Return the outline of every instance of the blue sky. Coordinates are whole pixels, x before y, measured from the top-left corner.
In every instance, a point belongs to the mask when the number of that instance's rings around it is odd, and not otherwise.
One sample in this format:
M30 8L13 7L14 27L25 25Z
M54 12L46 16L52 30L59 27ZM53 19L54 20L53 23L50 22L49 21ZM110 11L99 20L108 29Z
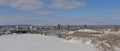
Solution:
M75 25L81 25L85 24L92 25L120 25L120 6L119 8L120 4L120 0L0 0L0 24L3 25L11 25L22 24L39 25L55 25L59 24L68 25L66 24Z

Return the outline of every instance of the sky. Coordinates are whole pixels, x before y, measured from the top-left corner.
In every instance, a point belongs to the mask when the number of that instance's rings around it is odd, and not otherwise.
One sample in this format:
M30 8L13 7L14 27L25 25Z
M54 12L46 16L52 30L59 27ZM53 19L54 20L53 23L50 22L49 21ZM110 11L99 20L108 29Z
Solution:
M15 25L20 24L37 25L55 25L59 24L66 25L81 25L85 24L90 25L120 25L120 6L119 8L120 4L120 0L0 0L0 25Z

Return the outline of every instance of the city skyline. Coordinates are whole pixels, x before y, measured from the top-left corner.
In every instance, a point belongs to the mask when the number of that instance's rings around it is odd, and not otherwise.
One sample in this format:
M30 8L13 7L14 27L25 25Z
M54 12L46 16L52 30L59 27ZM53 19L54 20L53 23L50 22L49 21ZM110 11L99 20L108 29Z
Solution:
M120 0L0 0L0 25L13 25L20 24L37 25L55 25L59 24L68 25L85 25L83 24L92 25L120 25L120 9L119 4L120 6Z

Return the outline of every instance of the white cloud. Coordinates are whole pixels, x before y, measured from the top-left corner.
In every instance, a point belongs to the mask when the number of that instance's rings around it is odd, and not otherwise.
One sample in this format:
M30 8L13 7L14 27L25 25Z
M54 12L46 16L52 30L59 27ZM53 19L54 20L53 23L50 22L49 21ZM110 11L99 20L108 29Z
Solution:
M38 0L19 0L13 3L10 3L10 6L18 9L28 10L32 10L39 9L44 7L44 3Z
M6 2L6 0L0 0L0 5L4 5Z
M86 3L85 2L81 2L74 0L53 0L53 2L51 6L50 7L58 9L70 9L75 8L82 7L86 6Z
M19 9L24 10L34 10L39 9L44 7L45 5L42 1L38 0L0 0L1 4L6 4L8 6Z
M34 11L36 12L31 12L35 15L48 15L57 14L59 12L47 11Z
M51 8L54 9L52 8L57 9L70 9L82 7L86 6L86 3L84 2L79 1L75 0L48 0L50 1L46 0L0 0L0 5L6 5L10 7L17 8L15 9L28 10L40 10L42 8ZM48 3L49 1L49 5ZM46 2L47 2L47 3L46 4Z

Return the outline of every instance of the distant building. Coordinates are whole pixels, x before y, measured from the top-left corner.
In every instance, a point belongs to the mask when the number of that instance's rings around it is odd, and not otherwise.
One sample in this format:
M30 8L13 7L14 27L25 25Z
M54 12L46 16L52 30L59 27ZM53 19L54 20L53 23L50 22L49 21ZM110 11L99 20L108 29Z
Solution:
M32 31L33 27L34 26L29 26L29 30L30 28Z
M16 25L16 29L19 29L19 27L20 26Z
M62 26L59 24L56 26L57 30L60 30Z
M63 26L64 31L65 30L69 30L70 29L70 25L65 25L67 26Z
M70 25L67 25L67 29L70 29Z
M85 23L83 26L86 30L87 26Z

